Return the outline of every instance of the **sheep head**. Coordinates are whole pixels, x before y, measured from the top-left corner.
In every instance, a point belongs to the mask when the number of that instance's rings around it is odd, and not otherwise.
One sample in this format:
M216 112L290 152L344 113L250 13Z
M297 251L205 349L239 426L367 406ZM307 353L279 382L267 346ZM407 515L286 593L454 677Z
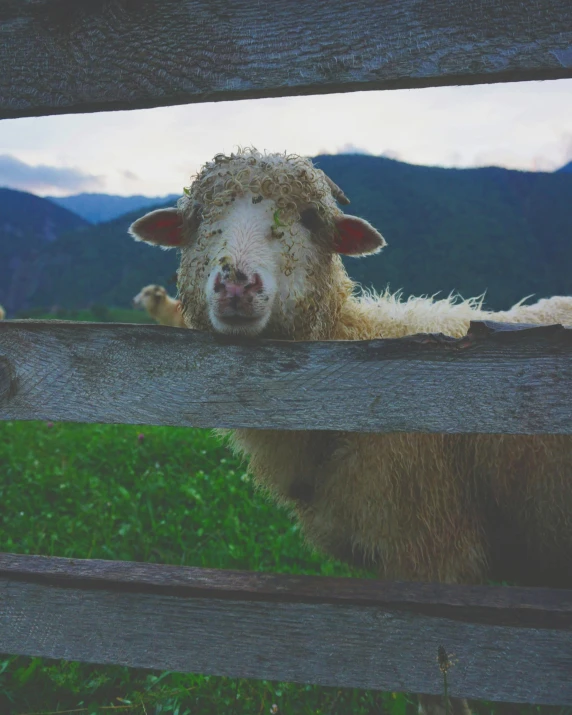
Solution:
M331 314L338 283L350 284L338 254L362 256L378 252L386 243L381 235L365 220L342 213L336 202L350 203L342 191L307 159L297 156L259 153L255 150L244 150L230 156L218 155L201 170L176 208L153 211L135 222L129 230L136 239L167 248L178 248L181 252L178 286L188 326L233 335L260 335L287 338L310 337L312 324L318 325Z
M153 308L159 304L162 301L166 299L167 295L165 288L159 285L152 284L145 287L133 298L132 303L135 308L142 308L148 310Z

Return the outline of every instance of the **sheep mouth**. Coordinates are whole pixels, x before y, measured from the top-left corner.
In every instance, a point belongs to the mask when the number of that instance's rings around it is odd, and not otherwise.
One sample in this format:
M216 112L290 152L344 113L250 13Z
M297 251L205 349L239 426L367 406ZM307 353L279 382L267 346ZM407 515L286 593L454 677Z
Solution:
M269 314L258 314L246 316L239 314L219 315L211 313L210 317L210 321L215 332L228 335L245 335L255 337L263 331L269 318Z
M251 326L255 324L260 320L260 316L246 316L235 314L236 315L218 316L218 320L222 323L231 326Z

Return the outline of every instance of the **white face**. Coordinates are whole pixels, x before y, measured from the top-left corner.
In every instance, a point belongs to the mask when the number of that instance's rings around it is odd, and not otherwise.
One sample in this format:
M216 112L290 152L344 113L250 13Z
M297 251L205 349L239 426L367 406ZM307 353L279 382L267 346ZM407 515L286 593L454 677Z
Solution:
M341 303L353 288L338 255L364 256L379 251L385 242L379 233L365 220L343 213L335 202L348 203L341 190L307 159L295 155L265 154L249 149L230 156L218 155L204 166L175 208L158 209L143 216L130 226L129 231L134 238L160 247L180 249L178 285L185 323L190 328L230 335L258 336L285 339L317 339L330 334Z
M312 240L310 231L299 222L289 226L282 226L274 202L248 193L231 204L216 221L200 224L196 238L183 251L191 265L205 265L203 294L206 301L209 322L215 331L223 334L255 336L261 333L273 317L285 321L294 312L297 302L306 295L312 284L308 279L312 272L311 267L319 259L319 252Z

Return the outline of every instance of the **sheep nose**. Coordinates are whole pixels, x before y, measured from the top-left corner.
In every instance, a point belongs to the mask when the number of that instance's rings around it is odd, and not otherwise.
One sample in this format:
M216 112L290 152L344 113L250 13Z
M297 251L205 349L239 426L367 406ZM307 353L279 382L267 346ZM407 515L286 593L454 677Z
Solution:
M254 273L250 279L240 271L236 271L234 277L234 281L225 281L221 273L218 273L215 279L214 291L221 294L237 303L242 298L246 296L261 292L263 289L262 279L258 273Z
M229 283L224 283L219 285L224 291L229 298L241 298L245 291L245 287L243 284ZM215 288L216 291L216 285Z

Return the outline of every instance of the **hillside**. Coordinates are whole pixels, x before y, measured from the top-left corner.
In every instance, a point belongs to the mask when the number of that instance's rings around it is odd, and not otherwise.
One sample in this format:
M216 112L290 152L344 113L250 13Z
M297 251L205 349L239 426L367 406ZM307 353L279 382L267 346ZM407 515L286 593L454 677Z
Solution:
M51 202L28 193L4 188L0 188L0 303L11 313L27 304L31 295L35 293L44 270L43 257L45 248L55 242L60 235L67 231L79 231L88 224L85 220L66 209L55 205Z
M555 294L572 294L572 175L567 173L539 173L512 171L498 168L468 169L449 169L411 165L384 158L359 155L319 156L314 160L345 192L352 201L346 211L365 217L382 232L389 244L379 255L365 259L346 259L346 264L351 275L365 285L372 285L380 289L389 283L393 290L402 288L405 294L459 291L465 296L487 293L486 305L495 309L503 308L530 294L540 297Z
M154 250L145 244L135 242L127 233L128 226L143 213L139 210L112 221L67 233L45 249L43 256L45 269L42 280L38 282L32 301L33 306L72 308L84 307L94 303L108 306L129 307L131 300L145 284L155 282L166 285L173 294L177 290L169 282L177 267L178 258L175 252Z
M561 173L563 172L568 173L572 173L572 161L571 161L566 164L558 169L556 173Z
M100 223L110 221L127 213L152 206L173 202L179 197L173 194L162 197L149 197L140 195L122 196L94 193L83 193L65 197L44 197L51 201L75 213L91 223Z
M402 289L406 295L458 292L467 297L487 292L486 306L495 309L506 308L526 295L572 294L572 173L531 173L492 168L458 170L411 165L385 158L360 155L317 156L316 161L352 200L347 211L367 218L382 232L389 244L380 255L364 259L344 259L351 275L363 284L381 290L389 284L392 290ZM126 234L129 223L151 207L145 207L111 222L85 227L65 234L42 247L42 276L31 281L23 308L58 305L67 308L84 307L92 303L126 308L143 285L150 282L167 283L178 265L175 252L163 252L135 242Z

